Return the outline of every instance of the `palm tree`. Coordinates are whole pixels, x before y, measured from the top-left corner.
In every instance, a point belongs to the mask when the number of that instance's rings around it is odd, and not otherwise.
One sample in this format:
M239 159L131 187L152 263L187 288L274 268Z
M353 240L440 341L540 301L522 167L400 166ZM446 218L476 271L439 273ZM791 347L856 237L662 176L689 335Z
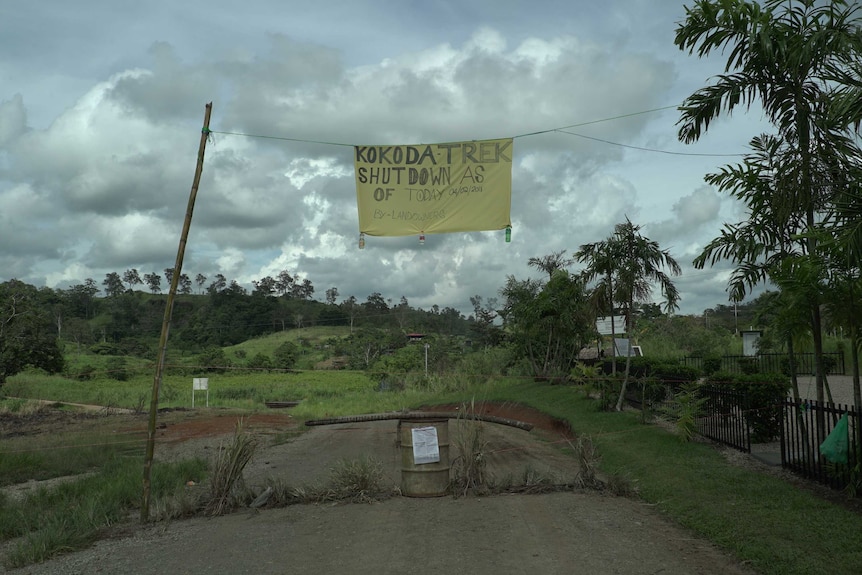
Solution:
M528 261L528 266L534 267L543 271L548 274L549 280L553 278L554 272L559 269L564 269L573 263L573 259L565 257L566 249L540 257L531 257Z
M611 317L611 341L615 343L616 337L615 310L614 303L616 299L614 289L614 280L618 262L622 256L612 251L618 246L608 241L602 241L594 243L582 245L574 255L578 262L589 262L589 267L583 274L584 282L598 281L591 293L591 304L597 316ZM615 360L611 362L613 375L616 376L617 365Z
M785 209L801 211L804 215L805 232L812 232L818 223L816 209L824 203L823 192L829 192L828 186L816 181L817 152L840 156L853 150L853 143L846 135L847 123L829 112L829 103L834 100L837 83L852 70L854 60L862 50L858 5L839 0L829 2L768 0L764 6L748 0L698 0L692 8L686 8L686 20L677 26L675 43L680 49L703 58L715 50L728 54L724 72L709 85L689 96L681 107L679 139L688 143L696 142L712 121L726 111L729 115L738 105L750 106L759 101L765 115L777 129L782 140L793 147L795 180L792 194L783 197ZM817 372L818 400L823 400L823 375L820 301L810 301ZM816 253L816 234L806 233L808 255ZM820 159L823 166L833 163Z
M668 268L672 275L678 276L681 272L680 266L667 250L661 250L658 243L641 236L640 229L627 218L625 222L616 225L614 234L604 241L597 244L582 245L575 255L578 261L588 263L582 277L589 282L601 277L601 289L607 289L613 300L624 308L626 319L626 330L630 337L635 327L634 304L649 301L654 284L658 284L665 299L665 311L669 313L678 308L679 294L674 284L662 268ZM621 411L630 372L631 356L631 346L629 346L623 383L616 405L616 410Z

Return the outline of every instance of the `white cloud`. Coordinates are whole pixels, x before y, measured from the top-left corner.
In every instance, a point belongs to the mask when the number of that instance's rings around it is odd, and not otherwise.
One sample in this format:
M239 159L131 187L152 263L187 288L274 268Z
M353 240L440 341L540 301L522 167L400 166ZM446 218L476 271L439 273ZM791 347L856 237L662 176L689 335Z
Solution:
M79 24L93 39L72 38L59 15L38 32L52 49L64 49L62 74L51 67L49 54L27 54L26 65L1 64L18 83L0 95L0 280L11 277L57 283L134 268L149 271L172 267L194 172L204 103L213 101L212 130L190 232L184 271L249 282L285 269L311 279L320 294L330 285L361 300L375 290L397 300L403 294L413 305L469 308L469 295L496 296L507 275L535 276L526 259L602 239L627 215L659 240L688 254L717 233L722 217L733 216L731 203L697 184L703 175L691 164L549 130L566 125L574 133L623 144L661 146L675 143L675 118L667 114L630 114L672 104L677 96L699 87L679 84L693 73L667 36L682 6L659 7L619 2L576 10L567 4L542 0L501 12L495 4L467 2L462 5L397 3L386 10L364 2L306 3L293 20L260 16L284 10L282 3L265 3L242 11L192 2L104 12L83 0ZM369 238L366 250L357 250L358 229L350 144L401 144L506 137L516 135L511 244L498 232L429 236L422 247L415 238ZM724 297L722 283L713 276L685 276L686 298ZM20 35L9 33L0 45L20 50ZM165 15L175 10L195 21L186 27ZM126 15L135 22L121 34L114 31ZM27 127L31 107L40 120ZM332 17L332 11L351 17L349 23Z

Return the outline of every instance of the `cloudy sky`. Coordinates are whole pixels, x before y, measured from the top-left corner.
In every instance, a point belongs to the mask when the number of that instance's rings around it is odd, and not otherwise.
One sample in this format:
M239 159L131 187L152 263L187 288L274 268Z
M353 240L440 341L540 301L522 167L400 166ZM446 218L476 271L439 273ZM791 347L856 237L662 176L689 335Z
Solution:
M287 0L201 1L43 0L0 4L0 281L16 278L37 285L64 287L136 267L142 275L173 266L192 181L206 102L213 102L212 130L182 271L191 276L220 274L251 289L251 281L285 270L311 280L319 300L331 286L362 301L374 291L396 302L404 295L413 307L450 306L469 312L469 296L496 297L508 274L521 278L541 276L526 260L604 239L627 216L682 264L680 313L698 313L726 300L727 269L694 270L690 262L725 223L741 219L741 208L706 185L702 176L738 159L750 138L764 130L759 113L739 113L710 125L710 132L694 146L677 142L677 104L723 70L722 59L698 60L673 46L674 29L685 16L685 2L645 0L329 0L317 2ZM370 237L360 251L352 145L428 143L514 137L511 244L500 231L429 235L422 246L416 237Z

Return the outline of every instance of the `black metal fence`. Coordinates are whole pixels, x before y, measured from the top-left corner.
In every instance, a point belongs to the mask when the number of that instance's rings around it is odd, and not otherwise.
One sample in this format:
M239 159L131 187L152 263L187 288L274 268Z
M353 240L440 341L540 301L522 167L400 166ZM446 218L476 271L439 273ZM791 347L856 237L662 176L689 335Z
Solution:
M822 404L815 401L799 400L786 400L783 406L784 411L781 438L781 452L782 466L804 477L837 489L842 489L848 486L852 478L852 470L859 460L860 448L857 431L862 423L862 412L856 407L837 404ZM848 414L849 432L849 464L838 464L827 461L821 454L819 449L844 413Z
M748 403L748 399L744 393L736 390L729 389L725 386L704 385L698 388L698 396L704 400L700 410L701 415L696 421L698 433L705 437L745 452L751 452L751 438L750 427L745 415Z
M763 353L755 356L728 355L713 359L720 360L720 366L718 370L733 373L744 373L754 366L759 373L783 373L788 371L789 357L786 353ZM827 368L827 375L845 375L845 361L843 352L827 352L823 354ZM796 366L796 370L799 375L815 373L815 361L813 353L798 353L794 355ZM683 365L703 370L710 359L699 356L683 357Z

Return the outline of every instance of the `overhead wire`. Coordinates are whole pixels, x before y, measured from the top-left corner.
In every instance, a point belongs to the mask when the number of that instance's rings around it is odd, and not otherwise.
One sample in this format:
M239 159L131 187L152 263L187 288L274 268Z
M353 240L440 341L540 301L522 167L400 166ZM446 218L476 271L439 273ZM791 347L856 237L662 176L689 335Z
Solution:
M680 152L630 145L568 131L569 129L618 120L635 116L653 113L671 109L677 109L680 105L670 105L661 107L573 124L511 136L516 139L551 133L559 133L578 137L606 144L653 153L681 156L708 157L740 157L746 155L742 153L725 154ZM296 138L228 131L209 130L210 133L254 138L286 141L302 143L348 147L353 147L357 145L341 142Z

